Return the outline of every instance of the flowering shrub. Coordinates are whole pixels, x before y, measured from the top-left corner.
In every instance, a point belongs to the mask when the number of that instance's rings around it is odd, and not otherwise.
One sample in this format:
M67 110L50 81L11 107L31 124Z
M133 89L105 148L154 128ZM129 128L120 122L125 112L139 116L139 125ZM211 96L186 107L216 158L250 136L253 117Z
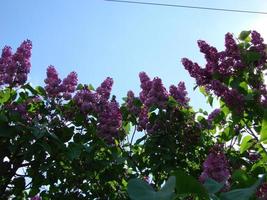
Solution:
M141 92L136 97L132 90L128 92L121 106L111 93L113 82L111 77L106 78L100 86L95 89L90 84L79 84L77 74L72 72L62 80L53 65L48 67L44 87L39 86L35 87L26 82L31 66L30 58L32 45L29 40L24 41L13 55L10 47L4 47L0 60L0 191L1 199L130 199L220 199L224 200L235 199L266 199L266 182L265 178L267 154L265 146L267 138L267 92L264 80L266 65L266 45L257 31L243 31L237 40L228 32L225 37L225 50L219 51L204 41L198 41L198 45L206 60L204 68L184 57L182 63L191 76L195 79L196 85L206 97L209 104L213 105L214 98L221 106L210 113L201 110L195 111L191 108L184 81L172 86L167 90L159 77L151 78L144 72L139 73Z

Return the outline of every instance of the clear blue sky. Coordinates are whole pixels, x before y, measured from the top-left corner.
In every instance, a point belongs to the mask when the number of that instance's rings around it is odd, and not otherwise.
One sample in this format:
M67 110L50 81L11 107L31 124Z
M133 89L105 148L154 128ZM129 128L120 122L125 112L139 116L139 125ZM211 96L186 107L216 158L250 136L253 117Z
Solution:
M115 82L113 92L119 99L125 95L130 88L137 93L139 92L139 84L138 73L145 70L151 77L158 76L162 78L166 87L184 80L190 94L191 103L195 108L202 107L209 109L204 105L205 101L201 94L192 91L194 82L183 68L179 60L183 57L188 57L204 64L204 60L198 49L196 43L197 39L203 39L221 49L223 48L224 33L229 32L237 34L242 30L256 28L267 34L267 16L261 15L243 14L174 8L113 3L100 0L50 0L42 1L30 0L22 1L9 0L1 2L0 9L1 26L0 37L0 46L9 45L16 49L23 40L30 39L33 43L32 68L29 80L34 84L43 85L47 66L51 64L56 67L62 79L71 71L76 71L79 76L79 81L83 83L91 83L96 87L108 76L113 77ZM261 11L267 11L267 0L226 0L222 1L202 0L153 0L159 3L174 3L198 6L203 6Z

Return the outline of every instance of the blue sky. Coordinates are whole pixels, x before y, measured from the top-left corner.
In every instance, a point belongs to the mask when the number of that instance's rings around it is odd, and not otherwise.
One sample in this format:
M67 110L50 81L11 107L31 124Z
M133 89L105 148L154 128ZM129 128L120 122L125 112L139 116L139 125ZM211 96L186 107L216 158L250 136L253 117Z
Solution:
M162 78L166 88L171 84L176 84L181 80L185 81L191 100L191 104L196 108L202 107L209 109L205 104L205 100L198 91L193 92L194 80L190 78L180 62L182 57L187 57L204 64L204 60L198 49L196 43L197 39L204 39L219 49L223 49L224 35L227 31L236 34L245 29L258 29L267 39L267 15L258 15L209 11L163 7L134 5L108 2L101 0L51 0L41 1L31 0L21 1L10 0L1 2L0 13L1 22L0 41L0 48L9 45L15 50L24 39L32 39L33 45L32 65L30 80L34 85L43 85L47 66L54 65L63 79L70 71L77 71L80 83L91 83L96 87L108 76L112 77L115 81L113 92L120 100L131 88L135 93L139 92L139 85L138 73L145 70L151 77L158 76ZM234 0L215 1L207 0L155 0L152 2L163 3L173 3L197 6L202 6L261 11L267 11L267 0Z

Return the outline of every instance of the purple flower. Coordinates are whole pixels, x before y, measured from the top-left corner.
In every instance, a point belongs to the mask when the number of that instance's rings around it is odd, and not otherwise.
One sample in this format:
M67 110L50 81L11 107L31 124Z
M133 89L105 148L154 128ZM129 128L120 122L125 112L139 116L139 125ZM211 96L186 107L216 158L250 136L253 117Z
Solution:
M216 109L212 111L208 116L208 122L212 123L212 122L221 112L221 110L220 109Z
M252 31L251 36L251 43L254 45L262 45L264 41L260 34L256 31Z
M226 187L227 187L230 176L229 164L227 159L224 153L221 145L215 145L211 150L203 164L203 171L200 176L199 179L203 184L205 182L207 178L211 178L216 181L222 183L224 183Z
M170 86L169 91L170 95L178 102L182 105L183 105L183 106L188 104L189 100L189 98L187 96L188 92L187 94L186 88L184 82L179 82L178 86L177 87L173 85Z
M234 39L233 35L231 33L227 33L225 36L225 45L226 49L225 51L226 55L225 53L224 55L229 57L240 58L240 54L237 43L236 42Z
M141 110L141 112L139 114L138 119L138 123L137 130L140 131L146 130L146 126L147 126L149 120L148 119L148 111L147 107L143 107Z
M99 114L98 134L101 138L105 140L108 144L110 144L114 143L114 139L118 139L119 137L119 128L121 127L122 123L122 116L119 107L118 103L114 100L110 102L106 102L106 103L103 107L102 111Z
M148 76L145 72L140 72L139 75L140 80L141 84L140 86L142 90L140 93L140 98L142 102L145 102L147 98L147 96L152 86L152 82Z
M228 107L234 110L237 114L241 114L243 112L244 108L244 102L245 104L244 96L241 94L235 89L230 89L232 90L227 90L222 96L223 99Z
M5 83L6 72L7 68L11 65L13 61L12 58L12 51L11 47L7 46L5 46L2 51L2 54L0 60L0 83L1 85Z
M108 77L101 83L100 87L97 88L96 91L100 96L101 101L107 101L109 99L113 83L113 79L109 77Z
M13 61L16 66L16 70L15 83L19 85L20 85L24 84L27 80L27 75L30 71L31 65L30 59L31 55L32 43L30 40L27 40L23 42L17 50L13 57Z
M134 96L134 95L133 91L129 90L127 94L126 105L129 111L134 114L137 115L139 114L141 109L137 106L135 104L135 100L138 100L138 98Z
M207 62L216 62L214 63L218 62L219 56L218 52L216 48L209 45L204 41L202 40L198 40L198 45L200 49L200 53L201 52L205 54L205 59L206 57Z
M97 111L97 107L98 97L96 93L94 93L88 89L89 88L85 86L84 88L76 93L73 99L75 103L79 108L82 113L88 114L90 112L95 112Z
M59 79L58 74L54 66L50 65L47 69L47 77L44 81L46 84L45 89L49 97L55 98L60 96L61 89L60 82L61 84L61 79Z
M203 68L202 68L196 63L194 63L190 60L186 58L183 58L182 61L182 63L187 71L189 72L190 76L196 79L196 83L201 86L209 83L212 77L212 71L214 71L209 69Z
M75 90L78 82L77 73L75 72L71 72L64 80L63 78L63 82L61 88L61 89L63 93L63 97L66 101L67 100L71 99L71 92L72 94Z
M31 65L30 60L31 54L32 44L30 40L26 40L19 47L14 55L12 54L11 47L6 46L2 51L2 55L0 59L0 84L8 84L12 86L18 86L24 84L27 80L27 76L30 71Z
M262 184L261 185L258 189L256 193L256 197L260 200L266 200L267 198L267 182L266 182Z
M251 44L252 42L253 46L251 46L249 50L255 51L259 53L261 56L261 58L257 61L255 63L256 67L260 69L263 67L266 62L267 56L265 51L266 49L266 44L265 46L264 41L260 34L256 31L252 31L251 36Z
M42 200L42 199L39 195L35 195L35 196L30 199L32 200Z
M153 79L151 88L148 93L144 102L145 106L149 107L153 106L153 105L158 107L159 108L164 108L168 99L168 93L162 83L161 79L156 77L156 78Z

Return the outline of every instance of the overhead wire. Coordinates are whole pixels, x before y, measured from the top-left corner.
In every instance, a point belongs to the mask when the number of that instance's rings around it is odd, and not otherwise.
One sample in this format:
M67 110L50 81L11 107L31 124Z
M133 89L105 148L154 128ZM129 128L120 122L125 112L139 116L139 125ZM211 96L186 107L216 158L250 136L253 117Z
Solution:
M245 10L233 9L219 8L209 7L195 6L176 4L170 4L151 2L134 1L128 0L105 0L103 1L118 3L136 4L143 5L160 6L171 7L184 8L191 9L208 10L216 11L229 12L243 13L254 14L262 14L267 15L267 12L259 11Z

